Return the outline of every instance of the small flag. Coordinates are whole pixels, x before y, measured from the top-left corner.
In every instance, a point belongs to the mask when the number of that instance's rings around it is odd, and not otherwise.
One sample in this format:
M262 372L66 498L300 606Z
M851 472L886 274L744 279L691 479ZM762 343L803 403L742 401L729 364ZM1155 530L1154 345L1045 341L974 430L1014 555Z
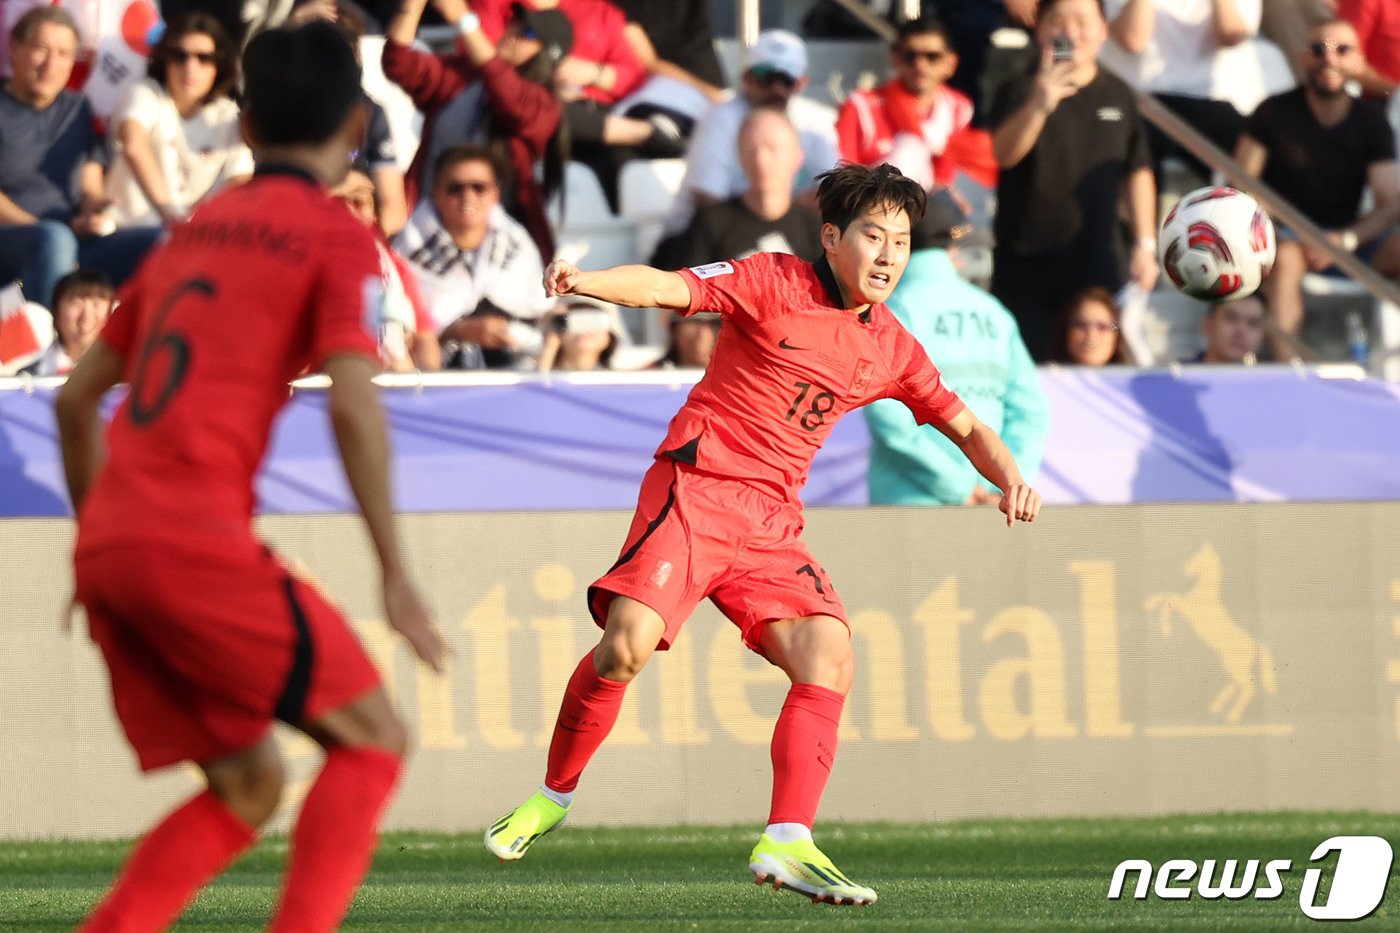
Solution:
M16 282L0 289L0 374L12 374L32 362L44 350L46 342L31 319L20 285Z

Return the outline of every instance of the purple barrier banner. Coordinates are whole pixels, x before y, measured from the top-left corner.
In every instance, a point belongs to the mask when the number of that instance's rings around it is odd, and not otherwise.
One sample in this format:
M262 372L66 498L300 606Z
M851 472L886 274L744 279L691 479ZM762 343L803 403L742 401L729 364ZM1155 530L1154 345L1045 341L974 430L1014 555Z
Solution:
M1193 501L1375 500L1400 498L1400 390L1382 381L1327 377L1286 367L1208 368L1171 371L1042 369L1041 378L1053 417L1043 467L1036 483L1051 504ZM575 378L503 377L444 377L444 383L387 387L381 392L394 433L396 506L411 512L630 509L655 447L692 384L685 374L600 374ZM259 486L260 511L271 514L338 513L354 510L329 428L323 387L299 387L277 426ZM0 382L0 517L68 515L53 409L55 386ZM803 497L808 506L850 506L866 504L865 475L869 438L859 414L841 420L817 459Z

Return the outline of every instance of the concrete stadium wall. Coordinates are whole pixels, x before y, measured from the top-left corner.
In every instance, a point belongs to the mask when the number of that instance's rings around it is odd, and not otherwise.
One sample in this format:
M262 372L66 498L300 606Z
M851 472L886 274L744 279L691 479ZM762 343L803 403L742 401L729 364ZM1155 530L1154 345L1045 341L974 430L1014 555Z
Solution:
M1123 814L1304 808L1400 811L1400 503L1068 508L1049 510L1036 525L1007 530L992 510L814 510L805 535L844 597L854 627L859 670L822 816L856 820L935 820L988 816ZM416 733L418 748L388 821L391 827L460 830L481 827L536 787L562 685L596 634L582 610L582 591L614 558L629 516L609 513L404 515L413 566L456 650L452 671L441 679L418 669L379 620L370 553L356 518L276 516L260 524L267 539L321 581L349 612ZM69 590L70 523L60 520L0 520L0 621L8 646L0 655L0 773L6 774L0 837L133 835L196 786L194 772L177 768L149 779L139 777L110 711L101 661L84 634L61 635L58 621ZM688 624L675 650L659 656L633 689L617 729L581 785L576 823L758 823L766 814L769 786L768 738L785 690L782 674L742 648L734 630L707 604ZM284 811L296 805L319 764L315 746L286 734L283 744L295 780Z

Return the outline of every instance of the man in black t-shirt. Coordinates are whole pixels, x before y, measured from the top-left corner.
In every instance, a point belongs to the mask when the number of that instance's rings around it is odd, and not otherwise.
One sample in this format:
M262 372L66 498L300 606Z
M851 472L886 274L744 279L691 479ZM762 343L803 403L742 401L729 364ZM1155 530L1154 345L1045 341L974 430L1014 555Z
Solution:
M685 231L659 245L653 261L658 268L679 269L764 252L789 253L810 262L823 254L820 238L821 219L808 208L793 202L793 185L804 158L797 132L784 111L766 107L753 110L745 119L739 131L738 157L749 185L744 193L738 197L699 208Z
M1014 313L1034 360L1050 358L1050 321L1068 299L1088 286L1100 286L1116 292L1130 279L1148 290L1156 281L1156 191L1144 128L1128 85L1096 66L1096 57L1108 33L1099 0L1041 0L1035 34L1042 51L1039 69L1005 83L996 96L991 115L994 150L1000 169L992 293ZM1119 197L1126 197L1130 246L1124 243ZM1064 50L1061 61L1053 50L1058 43Z
M708 0L612 0L613 5L621 9L628 21L628 41L636 45L632 29L641 29L660 64L648 67L652 73L668 75L696 87L715 103L720 99L727 84L716 53Z
M1250 118L1234 155L1246 172L1260 178L1326 231L1331 242L1366 259L1382 274L1393 277L1400 272L1400 239L1393 228L1400 217L1400 192L1394 135L1382 109L1372 102L1355 100L1346 92L1345 83L1360 76L1364 64L1355 27L1338 18L1313 26L1299 58L1306 79L1300 87L1265 99ZM1307 271L1323 271L1332 263L1322 252L1305 247L1289 229L1279 227L1276 264L1262 286L1272 318L1282 332L1296 336L1303 319L1302 279ZM1272 340L1274 357L1287 360L1296 355L1291 342ZM1375 205L1364 217L1360 213L1361 198L1369 186Z

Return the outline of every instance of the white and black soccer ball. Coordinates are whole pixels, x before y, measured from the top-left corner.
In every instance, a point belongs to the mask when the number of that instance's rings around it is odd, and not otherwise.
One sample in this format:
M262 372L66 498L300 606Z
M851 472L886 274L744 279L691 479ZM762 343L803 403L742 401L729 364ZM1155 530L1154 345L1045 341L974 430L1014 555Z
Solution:
M1168 278L1183 293L1203 301L1220 302L1246 297L1256 291L1271 269L1275 259L1276 243L1274 227L1268 216L1252 197L1236 189L1222 186L1197 189L1183 196L1163 221L1158 240L1159 261Z

